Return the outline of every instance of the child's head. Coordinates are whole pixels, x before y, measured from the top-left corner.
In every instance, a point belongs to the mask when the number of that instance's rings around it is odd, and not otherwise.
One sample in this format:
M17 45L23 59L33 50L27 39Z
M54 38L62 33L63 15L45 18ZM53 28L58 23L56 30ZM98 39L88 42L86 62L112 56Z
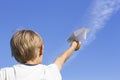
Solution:
M10 42L12 54L12 56L14 56L17 61L21 63L25 63L30 60L34 60L40 53L41 56L42 52L43 51L39 51L43 48L43 40L42 39L38 34L31 30L21 30L17 32L12 36L12 37Z

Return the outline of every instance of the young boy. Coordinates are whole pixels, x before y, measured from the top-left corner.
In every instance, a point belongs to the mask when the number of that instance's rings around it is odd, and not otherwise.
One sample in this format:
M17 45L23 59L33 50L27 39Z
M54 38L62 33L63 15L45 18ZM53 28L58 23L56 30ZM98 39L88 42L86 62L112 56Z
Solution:
M74 41L72 42L70 47L57 58L56 59L52 64L48 65L47 66L42 64L43 51L44 47L43 41L41 37L35 32L31 30L21 30L17 32L12 36L10 43L11 47L12 55L20 64L14 65L13 67L9 67L1 69L0 72L0 80L62 80L60 73L60 71L63 65L67 59L71 56L73 52L79 49L81 44L77 41Z

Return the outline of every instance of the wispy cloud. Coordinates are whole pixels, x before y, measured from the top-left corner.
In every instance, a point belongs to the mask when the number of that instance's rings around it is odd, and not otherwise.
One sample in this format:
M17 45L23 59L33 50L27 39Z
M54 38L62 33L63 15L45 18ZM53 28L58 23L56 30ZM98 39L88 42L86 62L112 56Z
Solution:
M94 0L90 8L89 9L88 13L87 14L89 18L88 27L90 30L88 31L90 31L88 36L88 40L87 38L86 44L87 44L94 40L96 35L96 32L100 30L101 28L105 27L105 25L112 15L116 13L116 12L120 10L120 0Z

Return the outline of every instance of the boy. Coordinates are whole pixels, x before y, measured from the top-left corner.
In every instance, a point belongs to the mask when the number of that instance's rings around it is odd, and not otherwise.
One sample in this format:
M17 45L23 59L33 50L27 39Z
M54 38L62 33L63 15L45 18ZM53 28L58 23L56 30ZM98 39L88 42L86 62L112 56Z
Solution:
M12 36L10 43L11 47L12 55L20 64L15 65L12 67L4 68L0 70L0 80L62 80L60 73L60 71L62 67L65 62L72 54L72 53L80 48L80 43L76 41L73 41L70 47L57 58L56 59L53 63L47 66L42 64L42 59L44 46L42 38L35 32L31 30L21 30L17 32Z

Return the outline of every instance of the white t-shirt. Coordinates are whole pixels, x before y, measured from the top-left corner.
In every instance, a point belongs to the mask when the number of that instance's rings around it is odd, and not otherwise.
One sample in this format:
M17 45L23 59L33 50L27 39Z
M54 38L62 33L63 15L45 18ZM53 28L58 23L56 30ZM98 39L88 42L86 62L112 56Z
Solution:
M51 64L47 66L45 65L40 64L32 66L28 65L20 64L16 64L18 65L14 65L13 67L4 68L0 70L0 80L62 80L60 72L57 65L55 64Z

